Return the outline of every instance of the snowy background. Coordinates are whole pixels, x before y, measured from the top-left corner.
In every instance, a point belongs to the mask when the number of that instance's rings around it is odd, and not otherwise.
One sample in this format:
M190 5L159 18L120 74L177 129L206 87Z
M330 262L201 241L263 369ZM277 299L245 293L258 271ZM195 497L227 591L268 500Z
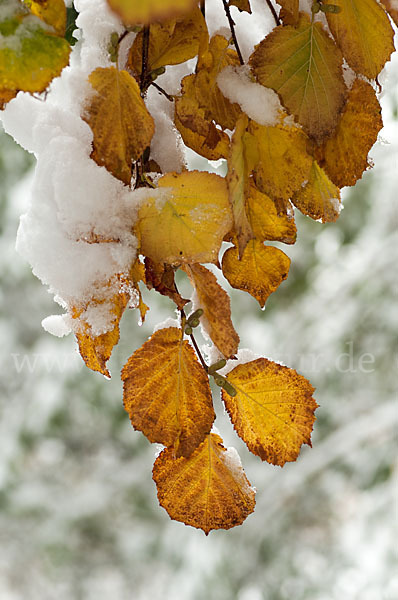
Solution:
M312 448L304 447L297 462L280 469L264 463L249 453L234 432L215 392L217 424L226 444L237 447L250 482L258 489L256 510L242 526L228 532L214 531L209 536L171 520L158 505L151 472L156 449L139 433L133 431L122 405L122 388L118 373L132 352L144 342L158 322L174 315L172 302L147 291L146 299L151 308L144 326L138 328L136 310L123 316L121 340L110 362L111 381L88 370L80 360L72 335L59 340L42 331L41 320L59 308L14 249L19 216L27 210L32 187L34 160L3 133L0 138L0 327L2 344L0 358L0 600L354 600L394 600L398 597L397 550L397 349L398 179L398 56L388 65L383 102L384 129L371 153L376 166L352 189L346 190L343 211L337 224L320 225L297 214L298 240L294 247L282 247L293 260L289 277L267 303L263 313L253 299L240 292L232 292L233 321L241 337L241 345L300 370L317 389L315 396L319 404ZM192 168L210 168L204 160L191 156Z

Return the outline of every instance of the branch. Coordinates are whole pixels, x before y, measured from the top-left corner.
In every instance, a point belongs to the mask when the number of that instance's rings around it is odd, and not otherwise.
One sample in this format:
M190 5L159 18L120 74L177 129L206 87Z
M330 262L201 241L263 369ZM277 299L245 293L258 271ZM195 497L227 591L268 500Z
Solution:
M143 29L142 57L141 73L140 84L141 96L143 97L145 93L147 80L148 60L149 49L150 27L149 25L145 25Z
M205 0L200 0L200 9L202 13L203 17L205 17Z
M174 100L174 97L166 92L165 90L156 83L153 81L150 83L171 102L175 101Z
M231 16L230 12L230 8L227 2L227 0L222 0L223 2L224 8L229 24L233 41L239 58L240 64L243 65L245 64L240 50L235 32L235 24Z
M277 26L281 25L281 21L279 17L276 12L275 8L272 3L271 0L266 0L266 1L271 12L275 20Z

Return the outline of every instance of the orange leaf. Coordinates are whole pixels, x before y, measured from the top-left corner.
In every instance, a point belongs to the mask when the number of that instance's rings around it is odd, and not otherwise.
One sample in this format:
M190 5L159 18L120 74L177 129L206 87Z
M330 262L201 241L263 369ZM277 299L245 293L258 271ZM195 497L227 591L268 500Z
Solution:
M340 189L334 185L322 168L318 164L314 159L309 179L306 185L297 192L292 199L293 204L304 214L316 220L324 222L335 222L340 214L341 208Z
M248 292L251 295L258 301L261 307L263 307L267 299L287 277L290 265L290 260L285 253L275 247L267 246L255 239L249 242L246 247L241 258L239 259L237 248L233 247L228 249L224 254L222 261L222 269L224 275L232 287Z
M232 449L225 449L222 444L222 440L217 434L210 434L189 458L174 459L172 449L165 449L154 462L153 477L157 487L159 503L168 513L171 518L196 528L202 529L207 535L212 529L228 529L241 524L254 509L255 503L255 493L245 475L236 452Z
M170 298L176 303L178 309L181 310L190 301L181 297L176 288L175 281L175 270L171 266L164 263L159 265L150 259L151 258L145 257L145 274L146 284L149 290L153 288L161 294Z
M196 290L198 296L199 306L204 310L204 317L207 321L208 325L208 334L215 345L226 358L233 356L237 351L239 343L239 337L234 328L231 319L230 301L228 295L222 287L218 284L215 275L201 265L197 264L195 265L188 265L185 269L189 276Z
M177 328L166 328L155 332L149 340L131 356L122 371L122 379L124 383L124 406L129 415L134 428L142 431L151 442L157 442L174 449L178 456L189 456L209 432L215 417L212 402L212 397L207 374L199 362L191 345L182 339L182 331Z
M312 397L314 389L306 379L293 370L270 361L263 357L245 364L238 365L226 376L237 392L235 397L230 397L226 391L222 389L222 397L235 429L251 451L262 459L276 465L283 466L287 461L296 461L302 444L311 445L311 433L315 418L314 414L317 404Z

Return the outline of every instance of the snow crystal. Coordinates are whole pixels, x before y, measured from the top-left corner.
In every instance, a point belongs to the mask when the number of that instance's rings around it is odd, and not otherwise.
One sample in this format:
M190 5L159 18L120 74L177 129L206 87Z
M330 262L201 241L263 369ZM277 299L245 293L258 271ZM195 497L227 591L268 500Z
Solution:
M261 355L256 353L249 349L239 349L237 355L237 359L233 360L229 360L224 368L218 371L221 375L225 376L237 366L241 364L245 364L254 360L261 358Z
M277 94L271 89L250 80L249 67L245 65L240 67L227 66L218 76L217 83L224 96L225 96L233 103L238 103L246 114L253 120L262 125L274 125L278 123L280 115L283 110Z
M162 329L171 328L171 327L175 327L179 328L180 326L180 320L178 319L174 319L170 317L169 317L164 320L164 321L159 323L154 327L153 332L154 333Z
M245 476L242 465L240 457L236 449L232 446L226 448L226 450L222 455L223 462L226 466L232 473L235 479L239 482L241 489L248 493L251 489L254 493L256 492L255 488L251 487L248 482Z
M51 315L42 320L41 324L45 331L57 337L62 337L67 335L71 332L71 328L65 319L65 315Z

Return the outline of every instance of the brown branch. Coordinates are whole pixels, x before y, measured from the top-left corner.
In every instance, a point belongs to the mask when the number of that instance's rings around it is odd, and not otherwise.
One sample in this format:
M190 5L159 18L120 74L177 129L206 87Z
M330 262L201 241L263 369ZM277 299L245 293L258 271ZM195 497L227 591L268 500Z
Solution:
M222 0L223 2L224 8L229 24L233 41L239 58L240 64L243 65L245 64L240 50L235 31L235 24L231 16L230 12L230 8L228 4L227 0Z
M171 102L175 101L174 100L174 97L169 94L161 87L156 83L152 81L151 84Z
M147 85L148 58L149 50L150 29L150 25L145 25L143 29L142 55L141 73L140 82L140 86L141 96L143 97L145 93Z
M272 3L271 0L266 0L266 1L271 12L275 20L277 26L281 25L281 21L277 13L276 12L275 8Z

